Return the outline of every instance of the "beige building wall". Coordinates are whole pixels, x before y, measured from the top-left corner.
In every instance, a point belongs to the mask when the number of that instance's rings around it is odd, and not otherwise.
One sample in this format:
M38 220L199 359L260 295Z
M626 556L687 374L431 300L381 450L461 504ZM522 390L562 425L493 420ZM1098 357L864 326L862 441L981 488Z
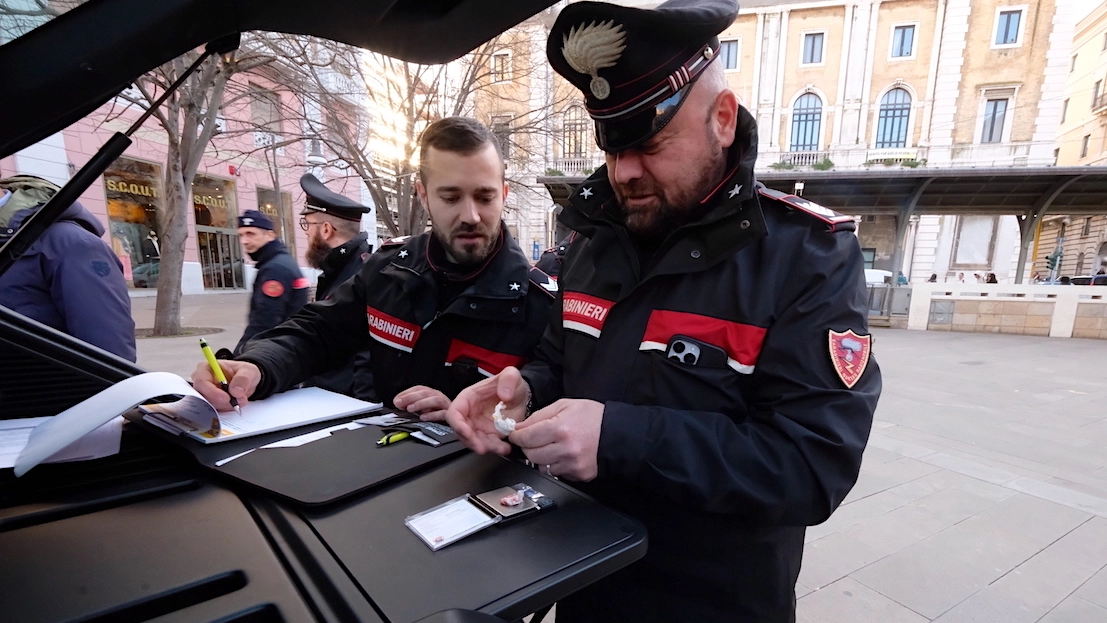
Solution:
M1063 99L1064 121L1060 124L1057 161L1060 166L1083 165L1102 165L1107 163L1107 146L1105 142L1107 119L1107 97L1100 97L1097 105L1095 98L1096 83L1100 82L1100 95L1107 89L1107 2L1093 11L1077 26ZM1086 153L1084 149L1084 138L1088 138Z
M1014 94L1009 104L1007 122L1011 128L1004 128L1005 142L1023 142L1032 140L1042 87L1043 73L1049 48L1055 0L1022 1L1018 0L973 0L969 23L969 34L962 67L962 87L957 109L957 121L954 133L954 143L971 144L980 142L986 97L996 89L1014 89ZM1000 11L1023 8L1019 27L1022 31L1017 46L999 46L995 44L998 19Z

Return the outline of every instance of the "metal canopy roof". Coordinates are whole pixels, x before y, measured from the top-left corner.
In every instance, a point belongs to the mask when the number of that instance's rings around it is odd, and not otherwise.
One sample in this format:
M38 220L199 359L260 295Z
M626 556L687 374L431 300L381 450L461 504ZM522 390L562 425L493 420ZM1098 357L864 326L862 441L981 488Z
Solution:
M842 171L770 171L757 174L757 178L768 187L793 194L797 182L804 182L802 196L842 213L856 215L901 214L907 209L913 214L1023 214L1038 211L1062 214L1107 214L1107 167L1024 167L949 169L886 167L880 166L864 170ZM564 205L572 188L582 182L584 177L539 177L556 203ZM911 210L912 199L917 195L917 201Z

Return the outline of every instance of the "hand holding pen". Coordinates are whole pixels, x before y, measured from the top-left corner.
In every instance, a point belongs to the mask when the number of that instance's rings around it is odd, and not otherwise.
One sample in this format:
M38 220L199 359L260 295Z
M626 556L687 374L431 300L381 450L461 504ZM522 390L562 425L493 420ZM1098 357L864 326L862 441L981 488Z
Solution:
M241 414L241 410L237 400L231 393L226 377L222 369L206 341L201 337L200 342L201 349L216 381L224 392L229 396L230 403L235 412Z
M205 352L205 361L197 365L191 376L194 388L220 412L232 409L235 403L245 404L247 400L256 390L261 379L261 371L254 363L233 360L209 361ZM220 381L227 382L227 386L222 385ZM222 374L222 379L218 378L216 374Z

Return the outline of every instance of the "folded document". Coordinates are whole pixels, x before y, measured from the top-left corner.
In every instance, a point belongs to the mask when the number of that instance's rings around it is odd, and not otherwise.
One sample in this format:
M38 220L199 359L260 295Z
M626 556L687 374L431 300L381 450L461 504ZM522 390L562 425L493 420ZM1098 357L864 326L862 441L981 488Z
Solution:
M114 385L36 426L14 464L15 476L21 476L32 468L106 423L140 405L146 421L176 434L187 435L203 443L212 443L291 428L378 409L380 404L367 402L318 388L296 389L242 405L240 414L233 412L219 413L180 376L164 372L149 372L126 379ZM162 396L180 396L176 401L153 404L146 404Z

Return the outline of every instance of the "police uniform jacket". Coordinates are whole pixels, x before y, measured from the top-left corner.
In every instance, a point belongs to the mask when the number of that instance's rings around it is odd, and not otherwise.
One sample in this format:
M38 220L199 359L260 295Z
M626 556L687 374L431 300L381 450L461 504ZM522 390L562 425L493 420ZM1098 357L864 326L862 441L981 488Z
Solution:
M603 167L578 188L560 218L580 235L570 248L559 279L559 303L536 360L524 369L536 409L562 397L591 399L605 404L598 451L598 477L580 489L642 521L648 527L649 547L644 559L559 603L558 615L569 621L745 621L762 623L794 620L794 586L799 572L805 527L825 521L855 483L881 385L878 367L868 356L867 308L862 254L849 220L796 198L755 186L753 171L757 142L753 118L742 108L725 180L703 201L696 219L673 232L648 266L642 266L618 210ZM834 345L850 337L850 353ZM687 358L689 343L699 350L698 357ZM683 353L671 352L683 335Z
M315 299L322 300L328 297L340 284L353 277L360 269L371 252L366 233L362 232L357 236L341 245L332 249L324 259L320 268L322 273L318 276Z
M462 389L509 366L520 366L530 360L548 322L556 284L533 268L505 228L501 227L501 247L471 276L476 280L448 303L441 301L436 268L429 252L430 232L385 245L368 259L362 270L325 300L310 304L286 323L267 333L264 340L256 340L239 359L254 362L262 369L263 377L254 395L260 398L288 387L364 349L369 349L374 382L379 399L389 405L396 394L415 385L427 385L453 398Z
M321 267L322 273L318 276L315 300L324 300L330 296L339 285L356 275L370 255L371 249L366 235L363 231L358 236L331 250L323 260ZM376 401L376 395L374 391L368 351L364 351L328 371L308 379L304 384L308 386L315 386L366 400Z
M254 283L247 326L234 352L239 354L243 349L245 343L256 335L281 323L307 303L309 282L302 274L295 260L288 252L280 240L273 240L249 256L256 262L257 272Z

